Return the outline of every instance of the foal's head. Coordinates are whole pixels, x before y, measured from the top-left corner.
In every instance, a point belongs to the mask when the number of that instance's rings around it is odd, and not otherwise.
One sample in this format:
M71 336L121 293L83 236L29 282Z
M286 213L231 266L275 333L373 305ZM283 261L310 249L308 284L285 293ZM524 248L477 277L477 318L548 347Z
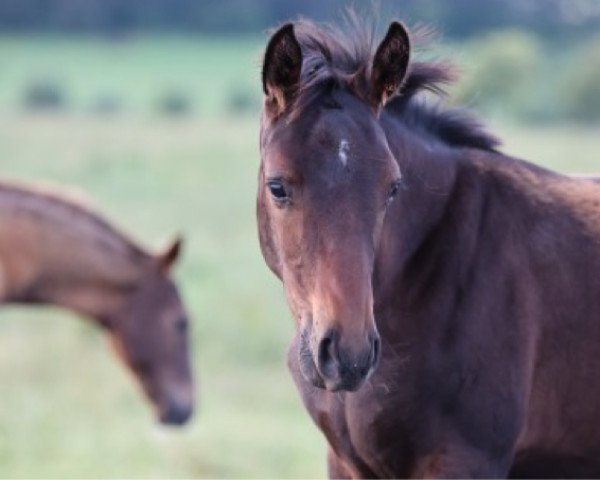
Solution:
M409 54L409 36L402 25L394 21L374 54L351 50L336 33L320 30L310 24L288 24L279 29L270 40L264 57L263 80L265 100L261 130L261 163L258 197L259 230L262 250L268 265L282 279L300 334L300 366L304 376L316 386L332 390L357 390L375 369L379 357L380 341L374 320L372 282L374 258L386 209L399 190L400 172L378 121L378 113L385 101L399 89L407 70Z
M188 347L188 318L176 287L169 275L169 270L177 258L180 250L180 240L177 240L162 254L154 258L142 280L133 287L128 290L121 308L102 321L108 328L116 350L138 379L144 391L157 410L157 414L161 422L171 424L184 424L193 412L194 398L194 384L192 376Z

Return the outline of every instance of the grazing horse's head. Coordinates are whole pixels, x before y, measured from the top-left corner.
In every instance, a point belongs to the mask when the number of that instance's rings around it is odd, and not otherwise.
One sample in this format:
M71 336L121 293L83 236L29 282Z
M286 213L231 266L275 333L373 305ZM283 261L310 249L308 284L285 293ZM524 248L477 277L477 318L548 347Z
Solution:
M160 421L169 424L184 424L193 413L194 399L194 384L191 370L188 346L188 318L176 287L169 275L170 268L178 256L181 242L178 240L162 254L155 257L147 272L139 283L128 290L121 308L103 322L108 328L116 350L138 379L144 391L155 407Z
M365 55L346 47L336 32L317 30L310 24L288 24L279 29L268 42L263 65L263 84L265 99L261 129L261 161L258 196L259 231L262 250L269 267L283 280L289 303L296 319L300 337L300 367L303 375L317 387L352 391L358 389L374 370L379 357L380 343L373 312L372 278L375 254L386 209L399 190L400 172L377 118L380 108L400 87L408 66L409 40L406 29L395 21L373 55L368 53L369 65L357 65L357 58Z

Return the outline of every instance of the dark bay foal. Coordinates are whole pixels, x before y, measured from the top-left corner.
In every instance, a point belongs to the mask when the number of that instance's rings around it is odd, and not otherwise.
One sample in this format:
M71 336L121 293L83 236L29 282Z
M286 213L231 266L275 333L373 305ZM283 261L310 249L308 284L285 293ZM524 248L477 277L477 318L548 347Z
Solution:
M263 256L271 269L282 281L298 328L289 353L289 365L308 411L329 442L328 466L332 477L600 477L600 185L590 180L569 178L497 152L497 141L462 112L434 107L419 94L425 90L435 93L452 75L441 65L410 61L410 37L403 25L394 21L376 50L368 29L358 24L346 32L304 21L282 26L270 39L264 58L263 83L265 97L260 136L261 158L258 194L258 225Z
M159 419L164 423L181 424L187 421L192 413L194 402L194 384L188 349L187 315L170 272L180 252L180 239L176 241L161 253L151 254L128 238L96 212L60 194L21 184L0 182L0 303L52 304L64 307L92 319L106 330L118 354L131 370L155 408Z

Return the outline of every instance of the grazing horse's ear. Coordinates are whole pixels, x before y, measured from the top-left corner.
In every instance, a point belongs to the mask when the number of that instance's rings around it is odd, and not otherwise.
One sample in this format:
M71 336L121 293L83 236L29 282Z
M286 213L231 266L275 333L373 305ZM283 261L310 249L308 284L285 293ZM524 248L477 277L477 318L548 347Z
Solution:
M402 23L394 21L390 25L386 35L376 51L373 62L371 75L372 97L373 107L378 108L384 104L388 99L398 92L405 78L408 68L410 53L410 39L406 28Z
M281 27L270 39L264 56L262 72L263 91L267 96L267 108L272 114L277 115L283 112L291 101L297 89L300 77L302 62L302 55L301 48L295 36L293 23L288 23Z
M158 264L160 269L165 272L168 272L172 266L177 260L180 255L182 247L183 242L183 238L181 235L177 235L170 243L166 249L161 253L157 257Z

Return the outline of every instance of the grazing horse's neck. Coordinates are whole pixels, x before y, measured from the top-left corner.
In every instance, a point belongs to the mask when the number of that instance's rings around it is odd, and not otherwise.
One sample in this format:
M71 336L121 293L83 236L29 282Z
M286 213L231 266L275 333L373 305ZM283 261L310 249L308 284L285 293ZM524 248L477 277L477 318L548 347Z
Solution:
M4 301L8 303L53 305L65 308L81 315L103 321L111 316L123 306L131 286L121 284L115 279L99 278L95 281L92 273L87 280L66 276L55 279L45 279L42 271L40 277L22 288L9 293ZM61 275L59 269L52 274Z
M100 318L121 305L127 292L140 280L148 265L151 257L136 247L103 220L74 203L20 187L0 185L0 300L4 302L25 303L46 303L64 307L85 315Z
M121 308L128 294L141 281L143 265L117 269L113 271L98 267L94 262L69 258L69 255L53 258L49 258L44 255L31 257L28 265L24 263L18 264L10 259L19 259L18 252L12 252L8 258L0 254L1 261L0 268L7 279L3 300L7 303L50 304L66 308L82 315L101 320ZM69 248L79 248L76 241ZM27 275L20 269L28 269ZM107 259L108 264L113 263Z
M79 245L76 239L71 238L69 247L65 254L50 256L48 252L42 252L44 245L35 245L38 254L25 258L28 254L24 251L22 255L17 251L12 251L7 257L0 252L0 268L6 278L4 293L4 302L11 303L50 304L66 308L80 314L101 320L120 308L128 294L141 279L144 265L125 265L111 270L85 258L77 258L77 249L87 250L86 245ZM113 263L116 259L106 259L107 266Z

